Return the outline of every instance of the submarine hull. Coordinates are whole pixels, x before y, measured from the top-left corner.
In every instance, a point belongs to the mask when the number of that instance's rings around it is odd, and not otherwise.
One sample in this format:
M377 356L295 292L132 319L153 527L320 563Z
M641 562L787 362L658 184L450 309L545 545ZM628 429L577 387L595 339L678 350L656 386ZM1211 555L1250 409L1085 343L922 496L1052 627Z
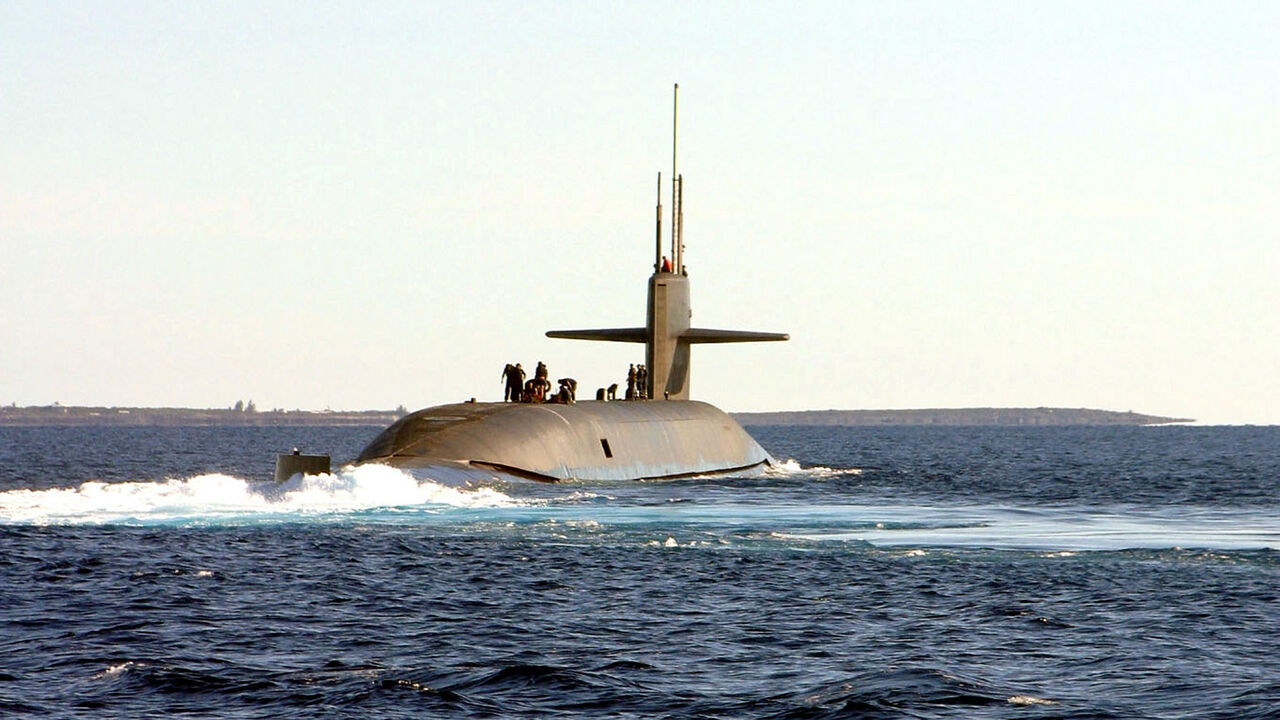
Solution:
M571 404L467 403L432 407L409 414L386 429L358 456L356 463L380 463L403 469L461 465L488 468L545 481L656 479L728 472L766 465L774 459L727 414L710 404L694 401L585 401Z

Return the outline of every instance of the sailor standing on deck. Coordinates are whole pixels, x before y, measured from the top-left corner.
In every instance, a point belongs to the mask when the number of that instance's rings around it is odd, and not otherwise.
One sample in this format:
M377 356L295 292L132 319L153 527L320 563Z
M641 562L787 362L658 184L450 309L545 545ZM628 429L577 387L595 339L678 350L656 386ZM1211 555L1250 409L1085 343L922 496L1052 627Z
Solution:
M504 397L504 402L520 402L522 389L524 383L525 373L519 363L513 365L507 364L503 372L506 382L506 387Z
M646 366L643 364L637 365L637 399L648 399L648 388L647 384L648 378Z
M632 400L636 399L637 372L635 364L631 364L627 376L627 387L625 395L625 400Z

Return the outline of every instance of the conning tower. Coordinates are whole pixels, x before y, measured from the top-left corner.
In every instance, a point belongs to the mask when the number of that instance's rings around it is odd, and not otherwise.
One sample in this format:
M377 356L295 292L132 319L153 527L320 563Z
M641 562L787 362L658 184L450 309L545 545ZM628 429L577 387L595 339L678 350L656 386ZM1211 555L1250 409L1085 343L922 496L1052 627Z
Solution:
M658 176L658 200L656 210L655 254L654 271L649 280L646 327L548 331L546 336L554 338L639 343L646 344L646 364L649 375L647 394L650 399L688 400L689 396L690 345L701 343L721 343L789 340L788 334L696 328L691 327L691 311L688 273L684 263L682 177L677 171L678 103L678 83L674 88L673 114L672 197L671 201L670 262L664 262L663 249L661 172Z

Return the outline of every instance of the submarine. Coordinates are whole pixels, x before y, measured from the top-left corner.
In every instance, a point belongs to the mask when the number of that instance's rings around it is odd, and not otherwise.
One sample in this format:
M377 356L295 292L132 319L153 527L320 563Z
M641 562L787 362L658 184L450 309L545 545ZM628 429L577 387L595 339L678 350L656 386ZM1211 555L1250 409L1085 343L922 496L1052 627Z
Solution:
M690 279L684 262L682 176L677 173L678 85L674 86L671 200L670 259L663 252L662 178L659 172L653 273L648 280L645 326L546 332L550 338L644 344L648 380L633 399L615 400L598 391L595 400L576 401L571 395L558 402L469 402L431 407L408 414L381 432L355 459L355 465L382 464L405 470L453 470L465 477L494 472L548 482L579 480L651 480L745 471L769 465L775 461L735 420L715 406L689 398L692 345L789 340L788 334L700 328L691 326ZM278 457L276 477L282 479L302 470L307 458L296 453Z

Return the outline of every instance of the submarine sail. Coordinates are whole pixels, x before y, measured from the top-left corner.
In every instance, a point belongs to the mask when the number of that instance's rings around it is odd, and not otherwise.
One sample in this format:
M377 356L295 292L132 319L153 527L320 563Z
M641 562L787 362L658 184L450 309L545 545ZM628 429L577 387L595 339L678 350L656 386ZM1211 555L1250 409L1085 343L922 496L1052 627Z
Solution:
M684 262L683 213L683 178L677 171L676 155L678 130L678 84L674 88L671 229L670 263L662 252L662 230L661 177L659 173L654 271L648 285L646 327L586 330L557 330L546 333L551 338L646 343L646 364L650 379L646 392L648 399L686 400L689 396L690 346L694 344L775 341L789 340L788 334L697 328L690 327L691 315L688 272Z

